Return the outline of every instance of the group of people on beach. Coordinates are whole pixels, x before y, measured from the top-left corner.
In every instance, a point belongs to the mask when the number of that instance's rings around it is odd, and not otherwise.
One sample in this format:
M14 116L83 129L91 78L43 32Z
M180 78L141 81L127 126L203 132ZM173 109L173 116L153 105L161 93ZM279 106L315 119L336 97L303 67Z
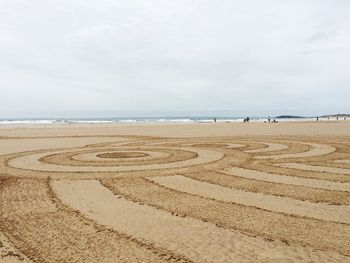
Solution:
M316 119L317 123L319 121L319 117L317 115ZM339 116L336 116L336 120L338 121L339 120ZM330 117L328 116L327 115L327 119L330 120ZM344 115L343 120L346 120L346 118Z
M278 122L274 117L272 121L270 117L268 117L266 122L265 120L264 123L268 122L269 123L271 122L276 123ZM243 119L244 124L245 123L249 123L250 119L251 118L247 117ZM213 120L215 124L217 120L215 116L213 119ZM317 123L318 122L320 117L317 116L316 119ZM336 116L336 120L339 120L339 116ZM346 120L346 117L344 117L344 120ZM329 119L331 118L327 117L329 121Z
M269 116L268 118L268 122L270 123L271 122L271 118ZM275 123L277 123L276 119L274 118L272 122Z

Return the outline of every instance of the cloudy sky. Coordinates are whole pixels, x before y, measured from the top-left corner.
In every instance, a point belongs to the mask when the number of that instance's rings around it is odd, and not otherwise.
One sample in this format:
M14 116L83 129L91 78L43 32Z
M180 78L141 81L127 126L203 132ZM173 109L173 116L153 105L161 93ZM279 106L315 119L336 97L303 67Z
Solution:
M62 115L82 113L94 114L106 112L148 112L189 113L220 113L238 116L252 115L259 116L285 114L314 115L329 113L350 113L350 1L346 0L287 0L249 0L245 1L223 0L176 0L170 1L154 0L0 0L0 118L27 115Z

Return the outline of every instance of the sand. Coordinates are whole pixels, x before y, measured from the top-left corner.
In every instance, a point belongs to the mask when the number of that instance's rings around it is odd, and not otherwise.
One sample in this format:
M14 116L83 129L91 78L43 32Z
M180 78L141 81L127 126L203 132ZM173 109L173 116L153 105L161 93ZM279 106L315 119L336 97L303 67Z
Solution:
M14 263L18 263L21 262L26 263L31 262L24 254L19 252L4 234L0 232L0 262Z
M326 172L330 173L343 174L350 175L350 169L336 168L319 166L303 164L301 163L282 163L284 164L279 164L280 166L289 168L301 170L305 170L321 172Z
M350 206L338 206L333 205L312 203L307 201L303 201L295 200L290 198L267 195L260 193L254 193L240 190L232 189L204 182L199 181L184 177L184 176L175 175L173 176L153 177L151 180L165 187L175 190L218 200L260 208L266 210L304 217L314 218L324 220L350 224Z
M257 153L266 152L277 151L281 150L286 149L290 146L287 145L274 143L265 143L267 147L265 148L264 148L249 150L244 151L247 153Z
M241 262L261 262L269 259L269 255L268 250L274 250L275 254L279 249L281 253L289 253L293 254L294 251L289 251L282 244L265 242L263 239L244 236L236 231L231 231L215 227L214 225L190 218L184 218L172 216L171 214L146 205L141 205L124 199L115 195L95 180L82 180L71 182L64 181L54 182L53 187L59 198L74 208L80 211L97 222L111 227L119 232L124 232L142 240L149 240L158 245L168 247L177 252L197 262L230 262L237 260ZM299 248L298 254L307 254L303 248ZM310 258L319 254L315 252Z
M298 158L310 157L326 155L336 151L336 148L328 145L318 144L312 143L308 143L312 148L308 151L298 153L286 154L281 154L265 156L258 156L255 158L260 159L279 159Z
M311 123L243 123L156 124L24 125L0 127L0 262L350 262L350 166L350 121Z
M336 160L333 162L341 163L350 164L350 160Z
M343 191L350 192L350 183L333 182L325 180L312 179L281 175L268 173L254 170L245 169L237 167L233 167L226 170L226 173L241 177L252 179L283 184L287 184L306 187L322 189L338 191Z

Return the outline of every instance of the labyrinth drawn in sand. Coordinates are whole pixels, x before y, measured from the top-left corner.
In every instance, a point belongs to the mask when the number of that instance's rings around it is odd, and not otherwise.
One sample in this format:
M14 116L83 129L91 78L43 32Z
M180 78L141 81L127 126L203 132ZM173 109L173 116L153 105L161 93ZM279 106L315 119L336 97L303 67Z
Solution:
M205 138L168 138L127 136L119 137L76 137L39 138L0 138L0 163L1 167L0 184L0 260L8 260L26 262L249 262L303 262L350 262L350 143L343 139L326 138L306 141L301 138L233 138L227 137Z

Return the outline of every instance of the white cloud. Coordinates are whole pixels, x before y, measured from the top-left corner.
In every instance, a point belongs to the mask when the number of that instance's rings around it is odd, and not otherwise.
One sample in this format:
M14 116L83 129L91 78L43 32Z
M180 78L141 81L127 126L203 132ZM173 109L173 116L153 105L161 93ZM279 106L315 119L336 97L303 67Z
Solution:
M6 117L15 112L47 112L47 110L72 112L76 110L94 111L135 110L173 110L182 109L186 111L225 110L240 115L251 114L264 115L286 111L306 115L339 111L349 112L350 108L346 98L350 97L350 77L348 73L350 50L350 3L346 1L333 2L328 0L298 1L257 0L239 1L178 0L170 1L153 0L149 1L75 0L46 1L42 0L26 1L22 0L12 1L0 0L0 116Z

